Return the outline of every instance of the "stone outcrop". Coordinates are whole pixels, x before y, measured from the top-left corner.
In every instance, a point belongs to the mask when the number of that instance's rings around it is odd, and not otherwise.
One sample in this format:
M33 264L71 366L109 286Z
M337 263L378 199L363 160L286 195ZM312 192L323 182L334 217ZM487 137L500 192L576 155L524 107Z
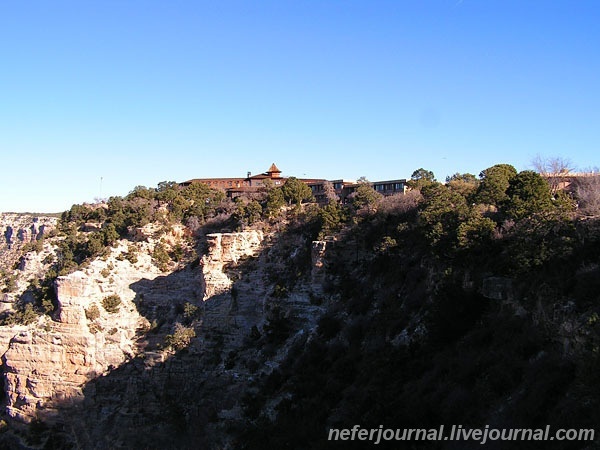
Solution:
M56 226L58 221L57 217L41 216L35 216L30 214L0 213L0 229L3 233L0 237L0 269L3 274L3 279L0 279L0 288L3 292L0 296L0 313L14 311L14 304L17 299L22 298L31 282L41 277L48 269L55 258L55 247L50 243L51 239L44 239ZM26 245L30 245L28 253Z
M56 217L29 215L31 214L5 213L0 213L0 229L3 233L0 242L0 251L13 248L13 246L41 239L56 227L58 220Z
M207 420L206 413L235 422L243 419L243 399L255 378L267 376L276 369L294 344L306 338L316 327L316 319L324 307L315 301L309 277L289 290L271 278L274 271L280 271L282 278L294 264L306 264L307 241L301 235L273 242L260 231L250 230L237 233L215 233L206 236L206 247L199 264L190 263L170 264L168 270L160 270L151 257L159 243L169 250L185 241L187 231L181 227L168 230L148 226L137 230L133 241L119 241L108 256L86 263L79 271L56 278L57 308L51 317L41 315L36 323L0 328L0 353L3 365L5 398L4 405L10 427L40 419L46 423L66 424L83 448L114 448L114 442L123 442L122 448L145 448L153 445L152 434L169 435L171 417L202 425L211 436L221 436L220 423ZM249 342L277 339L269 330L278 322L294 330L274 352L265 354ZM50 251L51 241L45 240L43 251L30 253L20 262L24 271L44 270L43 260L57 254ZM167 338L181 324L193 330L196 336L182 352L169 348ZM313 267L315 279L324 275L325 247L314 247ZM102 299L112 295L120 296L121 302L116 313L109 313L102 305ZM186 398L184 414L167 402L170 398ZM159 419L163 431L156 429L157 418L167 417L166 422ZM274 412L279 400L274 399L269 406Z
M204 299L229 291L234 281L226 274L224 269L229 265L236 265L242 258L256 255L260 249L261 243L263 239L263 235L262 231L251 230L235 233L215 233L207 235L208 252L201 260L204 278Z
M57 278L55 283L58 305L53 321L49 316L41 316L36 323L26 326L0 327L0 349L5 377L6 411L9 416L23 422L28 422L35 418L42 418L50 421L58 409L68 407L81 400L85 383L132 358L138 351L136 344L136 331L150 328L147 319L140 315L134 302L137 294L129 287L137 280L157 277L161 272L152 264L149 254L140 254L135 265L118 256L129 249L125 243L114 249L106 261L95 260L84 270ZM102 305L102 300L110 295L118 296L121 301L116 312L110 314ZM88 312L93 310L98 312L94 315Z
M118 421L129 427L146 427L151 430L150 416L164 414L164 397L157 395L175 387L202 407L195 413L201 423L204 408L214 409L217 416L240 420L241 399L254 372L263 375L268 374L277 367L294 341L315 327L315 313L320 307L312 304L310 286L300 286L281 297L273 296L275 286L269 279L270 271L296 257L305 244L302 238L265 251L263 232L254 230L232 233L215 233L206 236L207 247L198 264L171 266L169 271L160 270L152 260L153 248L160 243L168 248L184 240L185 230L175 229L170 232L147 227L139 230L136 241L119 241L108 256L91 261L78 271L56 279L57 308L51 317L43 315L33 324L0 327L0 351L4 376L5 410L11 424L26 423L39 419L49 424L66 420L85 431L77 439L85 439L92 434L95 442L103 438L103 429ZM252 329L262 335L264 323L278 319L302 328L296 337L290 335L290 342L268 358L253 348L244 349ZM196 336L182 355L168 348L165 339L185 317L182 312L190 304L197 308L197 314L185 324L194 329ZM51 241L46 240L42 251L28 253L21 261L22 273L46 270L43 260L56 258ZM109 313L101 302L112 294L122 299L117 312ZM323 271L323 247L315 267L316 272ZM199 382L204 387L201 396L198 390ZM81 411L89 411L85 417L78 416ZM219 428L210 432L220 434Z
M12 268L14 264L18 262L22 247L26 244L41 240L57 227L58 218L47 216L38 216L29 214L7 213L0 213L0 230L2 234L0 236L0 268Z

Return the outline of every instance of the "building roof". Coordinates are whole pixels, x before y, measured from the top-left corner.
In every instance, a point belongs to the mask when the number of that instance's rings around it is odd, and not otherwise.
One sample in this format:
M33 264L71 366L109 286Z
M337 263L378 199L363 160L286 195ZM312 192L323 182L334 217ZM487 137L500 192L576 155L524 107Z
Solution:
M270 167L266 173L268 174L273 173L281 173L281 169L280 171L277 166L276 166L274 162Z
M198 178L192 179L179 183L182 186L187 186L193 183L200 183L209 184L213 183L242 182L246 180L246 178L216 178Z

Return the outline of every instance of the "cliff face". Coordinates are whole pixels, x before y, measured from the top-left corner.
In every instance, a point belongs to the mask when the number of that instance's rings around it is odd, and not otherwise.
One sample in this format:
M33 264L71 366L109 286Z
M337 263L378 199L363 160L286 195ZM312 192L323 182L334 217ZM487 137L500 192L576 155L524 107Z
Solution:
M197 264L179 265L164 273L155 265L151 256L159 240L169 249L182 242L183 235L146 233L135 241L120 241L105 258L96 259L78 271L58 278L55 283L58 305L52 317L41 316L35 324L0 327L0 350L5 381L5 412L14 423L27 423L38 418L49 424L68 422L73 434L68 437L92 448L111 448L116 439L126 445L153 445L176 431L173 422L183 421L211 442L227 442L227 433L218 417L234 424L243 420L244 400L251 392L254 379L270 375L277 368L294 342L309 335L322 308L313 304L310 274L311 249L303 237L296 236L284 245L265 244L265 235L261 231L249 230L237 233L214 233L206 236L207 245ZM167 346L168 338L183 324L197 335L183 351L177 352ZM26 255L21 268L46 270L38 259L44 258L45 251ZM283 287L284 281L297 278L299 269L289 270L289 264L307 269L305 282ZM102 301L113 294L122 300L116 312L107 312ZM316 277L320 279L325 248L318 248ZM137 256L135 264L128 259L133 248ZM266 345L274 350L264 353L259 349Z
M49 264L42 263L44 259L53 253L51 246L40 241L56 228L58 219L56 217L36 216L28 214L6 213L0 213L0 230L2 234L0 238L0 270L5 279L0 281L0 286L4 287L3 292L0 296L0 313L12 310L12 304L15 300L24 290L30 278L44 272ZM38 240L38 251L22 254L26 244L36 243Z
M223 271L229 266L235 266L239 260L245 257L256 255L263 239L263 233L260 231L251 230L237 233L215 233L207 235L208 253L202 257L202 263L205 284L204 295L205 300L216 295L224 293L230 290L234 281Z
M3 238L0 242L0 251L25 243L41 239L45 235L55 228L58 220L56 217L32 215L28 214L8 213L0 213L0 230L2 230Z
M151 326L149 321L140 311L157 322L174 316L174 310L186 302L200 306L202 301L221 296L221 300L203 308L212 323L205 328L227 332L232 310L230 291L234 281L223 271L227 268L233 268L241 259L258 254L263 236L259 231L208 235L208 252L202 257L200 268L164 274L153 263L150 255L156 241L129 243L123 241L113 249L107 258L94 260L84 269L56 279L55 286L58 304L53 317L41 316L35 324L0 327L0 349L5 377L6 409L8 416L22 422L29 422L36 417L51 421L61 409L69 408L83 400L85 384L94 378L108 373L141 353L150 365L166 359L161 343L171 328L166 326L154 336L144 336ZM37 260L44 255L33 252L24 256L21 271L35 272L47 268ZM117 295L121 301L117 312L107 312L103 306L103 300L110 295ZM256 319L260 314L263 304L252 296L250 303ZM131 251L132 244L136 249L137 261L133 264L123 256ZM248 320L246 307L241 314Z
M118 366L137 353L135 339L136 331L149 328L148 321L140 315L134 303L136 293L129 288L130 284L144 277L155 277L161 272L152 265L149 255L141 255L136 265L117 257L129 247L122 245L113 250L107 259L94 261L85 269L57 279L55 283L58 307L53 317L41 316L36 323L26 326L0 327L4 350L2 357L7 402L6 409L9 416L23 422L28 422L37 417L51 421L58 408L68 407L82 398L82 389L85 382ZM121 301L116 312L108 312L102 305L104 299L112 294L118 296Z
M56 281L58 304L52 319L43 315L36 323L0 328L6 431L0 434L0 445L28 434L15 426L39 417L51 426L34 445L39 448L263 448L268 447L323 448L327 427L346 428L360 422L371 428L387 423L419 428L447 423L492 423L499 428L536 427L545 422L556 428L590 428L599 422L600 395L596 395L600 336L598 309L600 239L597 229L569 239L553 239L548 242L581 242L541 267L522 268L527 261L537 261L536 254L516 252L532 234L513 235L448 254L455 259L440 258L440 249L429 246L418 223L405 214L386 215L359 222L333 240L309 242L317 235L316 228L296 217L272 227L278 232L217 233L206 236L206 250L199 254L189 251L176 266L166 260L180 254L190 230L166 232L161 224L136 230L134 241L121 241L107 255ZM24 256L16 272L43 271L52 245L47 239L41 252ZM122 300L114 312L102 300L115 295ZM518 271L507 271L515 254L524 258Z
M0 237L0 268L9 271L18 263L24 245L38 241L47 236L51 231L55 229L58 221L56 217L30 215L31 214L4 213L0 213L0 232L2 233Z

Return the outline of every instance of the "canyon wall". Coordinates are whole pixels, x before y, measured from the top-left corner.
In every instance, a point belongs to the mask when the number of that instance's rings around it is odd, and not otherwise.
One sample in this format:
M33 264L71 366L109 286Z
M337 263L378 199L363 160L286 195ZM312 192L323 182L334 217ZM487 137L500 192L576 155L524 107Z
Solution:
M49 216L14 213L0 213L0 229L3 233L0 242L0 251L11 248L22 243L32 242L40 239L46 235L55 228L59 218Z
M137 294L130 288L131 284L143 278L155 278L161 273L152 263L150 255L141 253L135 265L120 256L130 249L126 244L122 243L113 249L107 258L93 261L84 269L56 279L55 284L57 307L52 316L42 315L30 325L0 326L0 349L5 380L6 410L8 416L26 423L37 417L51 421L58 409L71 406L82 398L82 387L89 380L118 366L132 357L138 352L135 339L137 331L149 328L149 322L139 314L135 301ZM118 297L121 303L109 313L103 305L103 301L110 296Z
M43 314L33 325L0 326L0 351L5 379L6 411L9 416L22 422L29 422L35 418L52 421L58 410L71 407L82 400L84 387L91 379L108 373L141 353L149 361L163 361L166 357L161 344L170 327L150 339L143 336L151 325L147 317L157 320L172 316L174 310L187 302L198 305L211 298L225 295L225 299L204 308L211 324L206 327L227 332L227 317L231 316L230 291L233 281L226 272L236 266L239 261L258 254L263 236L258 230L238 233L219 233L208 235L208 251L202 258L199 268L163 273L155 266L150 255L156 241L129 243L122 240L105 259L96 259L83 269L55 280L57 308L52 317ZM23 257L22 270L45 269L37 261L39 254L32 252ZM103 300L112 295L122 300L116 312L108 312L103 306ZM132 263L122 256L131 250L131 245L136 246L137 262ZM255 297L250 302L255 320L260 314L262 304L254 305ZM247 308L241 308L241 316L248 314Z
M11 267L18 259L22 248L25 244L37 241L47 236L50 232L56 228L58 221L57 217L38 215L14 213L0 213L0 232L2 233L0 237L0 268Z
M208 247L208 251L203 257L201 262L203 270L205 285L204 299L229 291L233 283L232 279L225 273L227 267L234 266L243 258L256 255L263 239L263 235L262 231L250 230L236 233L213 233L206 236Z

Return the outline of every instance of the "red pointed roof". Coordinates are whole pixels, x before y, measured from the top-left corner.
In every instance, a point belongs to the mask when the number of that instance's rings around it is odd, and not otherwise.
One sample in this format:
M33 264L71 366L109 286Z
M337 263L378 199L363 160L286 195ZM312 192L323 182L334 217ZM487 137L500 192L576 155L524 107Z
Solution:
M274 162L270 167L266 173L268 174L273 173L281 173L281 169L280 171L275 164Z

